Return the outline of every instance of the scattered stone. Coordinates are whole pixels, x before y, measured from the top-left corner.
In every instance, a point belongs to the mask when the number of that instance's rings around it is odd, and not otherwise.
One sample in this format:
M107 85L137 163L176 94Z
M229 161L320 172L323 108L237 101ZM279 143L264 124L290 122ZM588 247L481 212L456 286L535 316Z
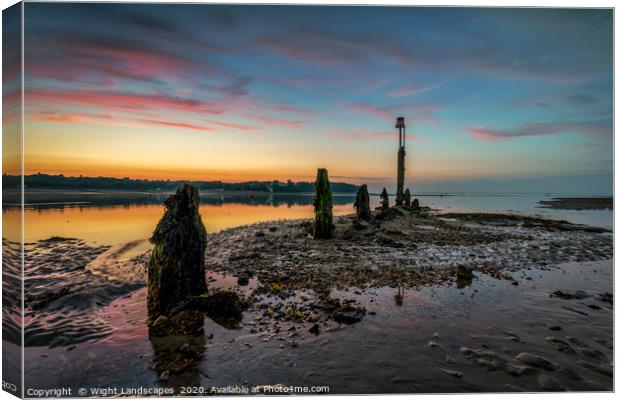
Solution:
M572 355L576 354L576 351L565 341L560 338L556 337L546 337L545 340L551 344L556 350Z
M237 283L241 286L245 286L249 284L249 276L246 274L242 274L238 277Z
M277 231L277 227L275 226L271 226L273 227L269 227L269 231L271 232L275 232Z
M353 324L361 321L365 314L365 308L359 308L350 306L346 306L341 309L336 311L332 314L332 318L337 322L347 324Z
M538 367L549 370L553 370L554 368L552 363L547 359L543 357L527 352L523 352L518 354L515 358L519 361L532 366Z
M456 378L461 378L463 377L463 373L459 371L448 369L441 369L439 370L445 373Z
M315 335L319 335L320 331L320 327L319 325L315 323L309 330L309 332L315 334Z
M573 299L583 299L589 297L590 297L590 295L580 290L573 292L574 293L569 292L565 292L560 290L555 290L557 291L552 292L550 296L551 297L555 297L568 300Z
M262 231L256 231L255 233L255 237L264 237L265 235L266 234Z
M546 374L539 374L537 378L537 380L540 386L543 390L550 391L563 391L567 390L564 387L560 386L558 382L552 377Z
M241 318L242 314L249 306L248 302L237 293L229 290L218 290L216 291L200 295L193 298L191 304L191 308L203 310L212 318Z
M347 324L353 324L362 320L366 313L366 309L362 307L355 307L349 302L336 299L328 298L312 305L312 307L322 312L330 318L337 322Z
M599 301L607 303L611 305L613 305L613 294L606 292L604 293L599 295L598 298Z

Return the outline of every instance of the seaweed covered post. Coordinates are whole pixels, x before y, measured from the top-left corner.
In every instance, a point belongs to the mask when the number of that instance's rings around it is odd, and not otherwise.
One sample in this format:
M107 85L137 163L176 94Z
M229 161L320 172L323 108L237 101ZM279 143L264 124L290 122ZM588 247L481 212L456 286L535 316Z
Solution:
M410 207L411 205L411 194L409 189L408 188L405 190L404 197L404 204L406 207Z
M356 216L358 220L363 220L367 221L370 220L370 212L369 195L368 190L366 184L362 184L358 189L354 206L356 210Z
M388 194L385 187L383 190L380 195L381 203L381 210L385 210L389 209L389 201Z
M331 238L333 226L332 201L332 192L331 192L327 170L323 168L319 168L317 172L317 176L315 184L315 191L314 204L315 220L314 239L326 239Z
M204 293L207 289L204 264L207 241L207 234L199 213L199 191L193 186L185 184L166 200L164 204L166 209L150 240L154 246L148 266L147 273L147 282L148 290L147 303L150 318L156 318L160 315L169 315L189 301L193 297Z

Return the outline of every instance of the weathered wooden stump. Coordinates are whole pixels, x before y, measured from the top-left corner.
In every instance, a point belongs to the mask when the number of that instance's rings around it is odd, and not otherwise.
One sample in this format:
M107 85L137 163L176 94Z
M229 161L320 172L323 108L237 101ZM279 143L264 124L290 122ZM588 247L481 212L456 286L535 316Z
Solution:
M388 194L385 188L383 188L383 190L380 195L381 203L381 210L385 210L389 209L389 199Z
M406 207L410 207L411 205L411 194L409 190L410 189L406 189L404 193L404 204Z
M166 209L155 230L150 240L154 246L148 266L147 273L147 284L148 288L147 303L149 316L153 319L161 315L168 315L189 301L192 297L204 293L207 289L204 264L207 241L207 234L199 214L199 192L195 187L186 184L179 188L176 193L168 198L164 204Z
M356 215L358 220L362 220L369 221L371 216L369 197L368 189L366 184L362 184L358 189L354 206L356 210Z
M332 237L333 224L332 201L332 194L329 182L327 169L321 168L317 172L317 177L315 183L315 191L314 204L315 220L314 239L328 239Z
M416 197L416 199L414 199L413 204L412 203L413 208L417 210L420 209L419 201Z

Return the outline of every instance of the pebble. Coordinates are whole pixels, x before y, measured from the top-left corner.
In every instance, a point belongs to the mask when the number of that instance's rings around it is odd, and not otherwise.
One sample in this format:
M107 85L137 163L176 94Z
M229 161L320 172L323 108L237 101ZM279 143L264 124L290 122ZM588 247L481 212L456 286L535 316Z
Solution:
M546 374L542 374L538 375L537 380L540 386L543 390L550 391L563 391L567 390L564 387L560 386L558 382L552 377Z
M439 369L443 372L456 378L461 378L463 377L463 373L459 371L448 369Z
M526 352L522 352L515 357L517 360L530 365L543 368L549 370L553 370L554 368L552 362L547 359L543 357L530 353Z

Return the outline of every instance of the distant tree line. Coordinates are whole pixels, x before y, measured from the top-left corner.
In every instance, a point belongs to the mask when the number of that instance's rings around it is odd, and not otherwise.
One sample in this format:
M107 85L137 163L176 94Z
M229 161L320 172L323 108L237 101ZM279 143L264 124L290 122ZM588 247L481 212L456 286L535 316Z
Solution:
M128 190L169 191L174 190L184 183L190 183L202 190L247 191L282 193L297 193L314 192L314 182L294 182L290 180L283 182L277 180L271 181L252 181L236 183L230 183L219 181L213 181L153 180L105 177L70 177L62 175L51 175L38 173L24 177L24 184L30 188L65 189L105 189ZM8 175L4 174L2 178L2 189L18 188L20 184L21 176ZM357 191L357 186L348 183L332 182L331 187L333 192L349 193Z

